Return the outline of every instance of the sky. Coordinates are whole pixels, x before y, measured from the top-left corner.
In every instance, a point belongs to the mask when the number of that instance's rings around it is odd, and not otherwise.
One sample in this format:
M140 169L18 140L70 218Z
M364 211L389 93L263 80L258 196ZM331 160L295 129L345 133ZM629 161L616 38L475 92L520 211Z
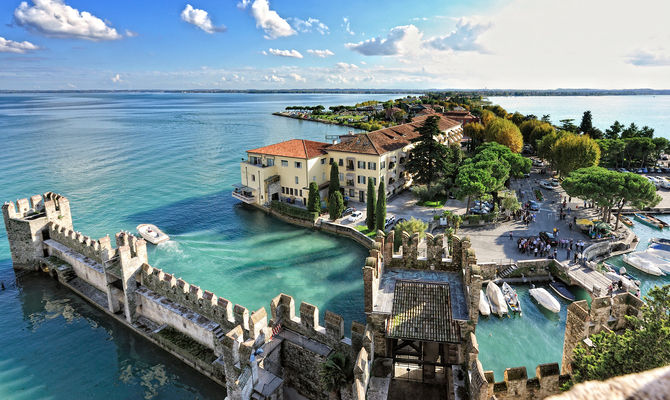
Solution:
M585 88L609 89L636 88L670 89L670 0L471 0L462 2L439 0L404 1L240 0L113 0L1 0L0 5L0 90L231 89L367 88L413 89L506 88L529 89Z

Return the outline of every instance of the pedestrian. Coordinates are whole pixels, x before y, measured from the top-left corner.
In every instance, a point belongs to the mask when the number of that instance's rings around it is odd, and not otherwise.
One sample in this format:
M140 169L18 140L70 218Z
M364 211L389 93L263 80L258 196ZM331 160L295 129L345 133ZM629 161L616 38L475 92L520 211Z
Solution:
M570 258L571 250L569 249L566 250L567 254L566 258L569 262Z
M578 258L578 254L579 253L575 252L574 257L574 263L577 263Z
M554 259L557 259L557 251L558 253L557 249L554 249L553 256Z
M512 240L513 240L513 235L511 231L509 233L509 239Z
M538 247L535 247L534 250L534 257L537 258L538 254Z
M569 226L569 230L572 230L573 226L572 222L570 222L568 226Z
M570 196L568 201L571 202L571 198Z

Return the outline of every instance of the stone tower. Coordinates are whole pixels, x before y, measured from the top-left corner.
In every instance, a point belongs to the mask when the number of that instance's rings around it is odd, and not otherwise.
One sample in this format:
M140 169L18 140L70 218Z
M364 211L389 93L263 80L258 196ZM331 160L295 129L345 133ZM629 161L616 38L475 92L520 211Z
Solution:
M43 195L35 195L28 199L24 198L13 202L8 202L1 206L12 257L14 270L31 269L38 269L39 259L45 256L42 243L50 238L47 224L52 221L62 226L72 230L72 220L68 198L52 192L48 192Z

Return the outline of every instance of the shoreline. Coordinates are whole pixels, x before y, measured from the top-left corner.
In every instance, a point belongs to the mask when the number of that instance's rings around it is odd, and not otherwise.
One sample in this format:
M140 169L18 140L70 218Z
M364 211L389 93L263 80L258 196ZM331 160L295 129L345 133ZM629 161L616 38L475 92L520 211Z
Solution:
M356 129L361 129L352 123L340 123L329 120L321 119L312 119L302 118L295 116L289 115L288 113L280 112L273 112L272 115L284 117L294 119L301 121L307 121L327 124L332 125L343 126L350 127Z

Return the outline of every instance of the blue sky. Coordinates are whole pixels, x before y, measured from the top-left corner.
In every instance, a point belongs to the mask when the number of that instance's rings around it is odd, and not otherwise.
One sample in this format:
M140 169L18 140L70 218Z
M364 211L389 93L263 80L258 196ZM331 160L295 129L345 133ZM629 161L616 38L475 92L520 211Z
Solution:
M670 88L670 30L665 19L670 13L670 6L666 0L639 0L635 8L623 0L478 0L464 2L442 1L378 1L196 0L186 1L158 0L130 1L50 0L0 1L0 89L116 89L355 88L559 88L572 87L615 88Z

